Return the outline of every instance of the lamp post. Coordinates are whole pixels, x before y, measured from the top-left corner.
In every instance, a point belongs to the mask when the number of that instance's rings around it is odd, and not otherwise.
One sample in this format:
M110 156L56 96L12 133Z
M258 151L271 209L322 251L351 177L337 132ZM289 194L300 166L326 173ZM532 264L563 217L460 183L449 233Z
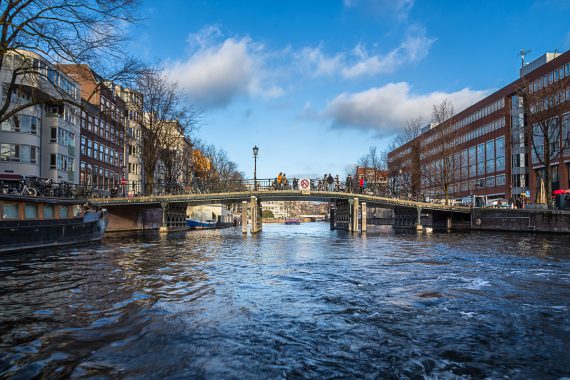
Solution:
M253 147L254 163L254 191L257 191L257 186L256 169L256 162L259 149L257 146L255 146Z

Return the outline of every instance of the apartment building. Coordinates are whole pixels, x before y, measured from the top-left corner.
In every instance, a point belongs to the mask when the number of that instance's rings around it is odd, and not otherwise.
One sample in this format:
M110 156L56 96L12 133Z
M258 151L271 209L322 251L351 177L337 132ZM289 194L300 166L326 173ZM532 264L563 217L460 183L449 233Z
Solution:
M548 53L521 68L519 78L440 124L431 124L423 128L420 136L390 152L388 156L388 164L391 181L403 190L415 194L423 193L433 198L443 198L447 192L450 198L460 199L474 195L483 195L492 198L533 200L540 189L540 180L544 178L544 149L536 122L532 117L537 109L548 107L557 107L562 110L559 119L549 132L552 138L548 141L552 160L552 189L569 189L570 153L569 115L570 107L570 52L560 53ZM533 98L533 94L546 94L546 88L559 88L554 95L546 95Z
M23 177L37 177L48 178L55 182L78 183L80 179L78 170L80 163L79 145L80 133L79 108L72 104L80 102L80 87L78 83L52 63L35 53L20 50L8 53L4 58L0 75L2 86L2 105L6 104L9 93L11 103L8 112L22 106L21 110L0 124L0 180L10 181ZM17 76L13 86L10 83L16 68L29 73Z
M124 154L126 162L126 178L128 185L128 190L135 194L141 194L144 190L144 178L143 161L141 157L143 118L143 97L141 93L119 85L114 85L115 93L125 102L128 112L128 116L126 119L125 149Z
M82 111L80 117L81 132L80 155L80 182L88 186L92 186L110 193L118 191L122 193L122 185L127 176L127 162L125 158L125 128L128 117L127 103L117 95L114 87L110 85L87 65L60 65L59 67L81 86Z

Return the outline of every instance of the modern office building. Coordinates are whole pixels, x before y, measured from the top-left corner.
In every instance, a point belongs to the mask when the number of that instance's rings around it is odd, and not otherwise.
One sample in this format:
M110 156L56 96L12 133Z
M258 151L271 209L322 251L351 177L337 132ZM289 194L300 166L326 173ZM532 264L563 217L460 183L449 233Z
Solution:
M127 172L127 162L125 158L125 128L128 117L128 110L125 101L117 95L113 86L109 86L106 81L86 65L60 65L59 67L81 85L82 110L81 115L81 145L80 182L88 186L92 186L110 193L114 191L122 192L122 183L126 182Z
M570 102L570 52L560 53L548 53L521 68L519 78L440 124L431 124L422 129L420 136L390 152L388 156L388 164L391 181L400 192L421 193L434 198L443 198L447 189L448 196L453 199L464 199L473 195L484 195L490 198L511 199L523 198L532 202L541 187L540 180L545 178L544 173L544 137L540 135L540 123L534 118L544 106L561 110L554 124L550 126L548 145L550 151L552 174L552 189L569 189L570 165L570 124L569 120Z
M2 87L2 107L6 102L9 91L11 103L8 112L19 107L23 108L0 124L0 179L9 180L24 177L37 177L48 178L57 183L79 183L79 169L80 157L78 148L80 139L79 108L71 103L79 103L80 89L79 84L40 55L25 51L14 51L5 55L0 76ZM28 71L28 74L18 76L13 86L9 86L15 69Z

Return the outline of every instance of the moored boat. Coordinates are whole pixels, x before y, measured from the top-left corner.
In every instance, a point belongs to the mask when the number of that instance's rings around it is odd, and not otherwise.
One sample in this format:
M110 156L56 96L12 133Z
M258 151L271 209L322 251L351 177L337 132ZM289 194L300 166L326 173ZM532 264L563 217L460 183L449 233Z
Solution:
M301 220L297 218L289 218L285 219L285 224L288 225L299 225L301 222Z
M216 221L212 220L203 221L195 219L189 218L186 219L186 224L188 228L193 229L212 229L216 228Z
M108 217L106 211L85 210L82 200L76 199L13 195L0 195L0 253L4 253L53 246L74 244L101 240L108 224Z

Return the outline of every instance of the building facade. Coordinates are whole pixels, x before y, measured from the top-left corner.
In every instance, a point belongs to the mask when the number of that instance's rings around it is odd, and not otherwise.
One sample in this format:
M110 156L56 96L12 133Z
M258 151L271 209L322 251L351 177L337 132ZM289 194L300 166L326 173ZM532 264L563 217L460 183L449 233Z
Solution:
M432 198L449 198L459 200L478 195L499 199L532 201L540 190L540 178L544 178L544 166L538 158L544 151L541 147L538 126L531 116L536 115L537 103L546 103L550 109L556 108L562 110L551 132L552 156L552 189L569 189L570 151L566 147L570 141L569 127L570 95L570 51L563 54L548 53L522 68L518 79L462 111L440 124L426 126L419 137L388 153L388 163L391 182L399 187L400 191L426 195ZM547 95L548 88L557 89L553 95ZM543 94L533 98L533 94Z
M125 149L124 154L126 162L126 177L128 190L129 194L141 194L144 190L144 177L143 162L141 154L142 140L143 116L143 97L141 93L119 85L114 85L115 92L126 104L128 115L126 119Z
M101 190L104 195L113 193L117 195L123 192L122 183L126 184L127 170L127 163L125 159L125 133L128 114L127 106L124 100L116 94L114 87L110 86L96 73L88 65L61 65L60 67L81 86L82 109L80 118L81 130L80 157L80 180L81 184Z
M80 157L78 148L80 137L79 109L76 104L80 103L80 88L78 83L44 58L37 54L25 51L17 51L6 55L2 67L0 78L2 85L2 105L6 104L8 93L10 93L11 102L8 112L20 106L24 108L0 124L0 179L14 179L22 177L35 177L48 178L57 183L79 183L79 173ZM24 69L30 71L28 75L18 76L13 86L9 84L15 69Z

